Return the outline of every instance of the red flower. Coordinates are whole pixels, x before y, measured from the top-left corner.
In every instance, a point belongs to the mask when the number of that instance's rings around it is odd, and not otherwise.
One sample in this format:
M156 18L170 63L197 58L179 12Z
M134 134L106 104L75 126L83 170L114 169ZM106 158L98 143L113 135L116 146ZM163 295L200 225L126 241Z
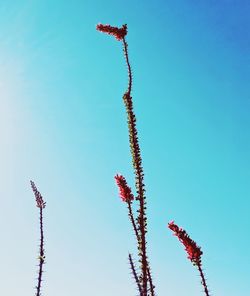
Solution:
M121 27L122 28L114 27L113 27L109 25L98 24L96 27L97 30L114 36L119 42L121 40L126 36L127 32L127 26L126 24Z
M121 175L116 174L115 179L119 189L119 194L122 200L122 201L126 202L130 202L135 199L131 191L131 189L132 188L128 187L126 179Z
M181 228L177 227L179 226L173 223L175 222L173 221L169 223L168 226L174 233L174 235L178 237L179 241L183 244L188 255L188 259L189 259L196 265L200 264L201 260L201 256L203 253L201 250L201 249L189 236L186 232L186 231Z

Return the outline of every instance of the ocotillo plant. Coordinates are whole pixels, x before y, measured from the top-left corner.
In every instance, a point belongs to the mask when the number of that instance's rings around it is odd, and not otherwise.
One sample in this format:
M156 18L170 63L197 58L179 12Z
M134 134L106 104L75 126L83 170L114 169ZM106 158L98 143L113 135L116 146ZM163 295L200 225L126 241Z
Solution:
M197 246L196 242L192 240L189 236L186 231L181 228L172 221L168 225L169 229L171 229L174 233L174 235L178 237L179 241L183 244L188 255L188 259L192 262L194 266L197 266L201 280L201 283L203 287L206 296L209 296L209 293L205 277L202 268L202 264L201 257L203 253L201 250L202 249L198 246Z
M130 253L129 256L129 261L134 279L135 279L140 296L155 296L155 287L153 284L146 247L147 245L146 236L147 230L146 201L143 169L137 130L135 114L133 108L133 103L131 94L132 88L132 72L128 54L128 45L125 39L127 32L127 26L126 24L119 28L108 25L98 24L96 28L99 31L114 36L117 40L122 42L128 73L128 86L123 96L127 117L130 147L135 178L136 196L134 196L131 189L128 185L126 179L121 175L116 175L115 179L119 189L119 194L123 202L127 203L128 209L128 215L130 220L137 240L137 244L140 267L140 275L137 274L137 269ZM184 230L181 229L173 223L169 223L169 228L173 230L176 235L186 248L189 258L198 268L201 278L201 280L206 296L209 296L206 281L201 266L201 258L202 252L195 242L191 240ZM134 200L138 201L137 217L135 219L133 214L132 203Z
M45 258L44 241L43 222L43 209L45 208L46 204L46 202L44 202L43 198L40 192L38 191L36 186L34 182L32 181L30 181L31 185L31 187L35 196L36 201L36 205L39 209L40 217L39 215L40 227L40 239L39 254L38 258L39 262L39 266L37 282L36 291L36 296L40 296L41 294L42 275L43 273L43 266L45 262Z
M129 216L133 226L137 241L138 253L141 273L138 277L135 266L132 260L131 254L129 254L129 260L131 267L140 295L147 296L149 291L151 296L155 295L151 274L147 253L146 244L147 246L146 238L147 228L146 205L146 201L144 179L144 175L141 155L136 124L136 118L133 109L133 103L131 94L132 88L132 72L128 54L128 45L125 39L127 32L127 26L126 24L119 28L107 25L97 24L97 30L114 36L117 40L122 42L128 73L128 86L123 96L123 100L126 108L128 126L130 147L135 178L135 185L137 193L135 198L139 203L137 212L139 213L135 220L134 215L131 207L131 203L134 197L124 177L117 175L115 178L120 190L120 195L123 201L124 201L128 204Z

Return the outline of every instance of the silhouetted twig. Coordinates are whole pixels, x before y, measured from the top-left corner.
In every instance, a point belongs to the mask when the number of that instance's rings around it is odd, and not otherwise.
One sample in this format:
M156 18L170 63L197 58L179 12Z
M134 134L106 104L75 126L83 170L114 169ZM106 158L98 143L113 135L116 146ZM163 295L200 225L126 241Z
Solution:
M40 239L39 256L38 258L39 260L38 281L36 288L36 296L40 296L41 294L42 275L43 271L43 266L45 262L45 257L44 242L43 223L43 209L45 208L46 204L46 202L44 202L43 198L39 191L37 189L34 182L32 181L30 181L32 189L36 199L36 204L40 211Z
M142 290L138 276L135 268L134 263L132 259L132 255L130 253L129 256L129 261L133 276L136 282L138 289L140 293L141 296L142 294Z

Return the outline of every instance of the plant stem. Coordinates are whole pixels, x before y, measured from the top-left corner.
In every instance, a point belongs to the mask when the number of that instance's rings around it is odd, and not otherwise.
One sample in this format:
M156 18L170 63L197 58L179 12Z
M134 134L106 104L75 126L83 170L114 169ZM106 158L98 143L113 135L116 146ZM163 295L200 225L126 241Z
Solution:
M143 175L142 161L140 153L140 149L137 134L136 122L136 118L133 109L133 104L131 95L132 85L132 73L128 55L128 47L124 37L123 40L123 46L126 62L128 69L128 88L126 92L123 97L127 113L128 118L129 138L135 176L137 193L138 195L136 199L139 200L139 214L137 220L139 228L140 233L138 236L138 247L139 255L141 258L141 272L142 290L143 296L147 294L147 271L148 265L146 251L146 224L147 226L145 213L146 205L144 192L145 192L143 180L144 173Z
M39 258L39 264L38 279L37 277L38 283L36 287L36 296L40 296L41 294L42 277L44 261L45 261L44 246L44 242L43 223L43 209L45 208L46 204L46 202L44 202L43 198L40 192L38 191L36 186L34 182L32 181L30 181L31 187L36 199L36 204L39 209L40 213L40 218L39 216L40 222L40 240L39 255L38 260Z
M150 289L151 296L155 296L155 290L154 292L155 286L153 284L151 273L149 265L148 264L147 271L148 277Z
M208 288L206 282L206 281L201 265L200 261L197 265L201 279L201 283L204 289L205 295L208 296L209 296L209 293Z
M44 261L44 242L43 225L43 209L44 208L40 207L40 243L39 260L39 264L38 279L38 283L36 288L37 288L36 296L40 296L41 294L40 290L41 292L42 277Z
M138 242L140 241L138 232L135 222L133 213L131 205L131 201L128 201L128 203L129 217L132 224L133 228L134 231ZM149 266L148 264L147 270L148 278L150 286L150 290L151 296L155 296L155 294L154 290L155 286L153 285L152 278ZM141 289L140 292L141 294Z
M127 43L125 39L125 36L123 39L123 46L126 62L128 69L128 79L129 77L128 82L128 87L127 92L130 96L131 95L132 85L132 73L131 66L129 61L128 52L128 47Z
M128 201L127 204L128 204L128 208L129 214L128 214L133 227L133 229L135 233L137 240L138 241L140 240L138 230L136 226L136 225L132 209L131 205L131 201Z
M132 272L133 275L137 285L138 289L140 293L141 296L142 294L142 290L139 279L136 272L134 264L132 259L132 255L130 253L129 255L129 260Z

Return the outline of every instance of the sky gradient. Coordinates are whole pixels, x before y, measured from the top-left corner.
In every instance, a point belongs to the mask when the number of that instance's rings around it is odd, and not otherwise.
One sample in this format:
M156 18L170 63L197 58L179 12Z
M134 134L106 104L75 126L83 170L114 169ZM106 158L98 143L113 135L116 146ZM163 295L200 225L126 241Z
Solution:
M0 4L0 158L0 224L1 242L0 295L34 295L39 236L38 213L29 183L30 178L34 181L48 205L44 211L46 262L42 294L60 296L79 295L128 296L138 293L128 267L128 252L136 253L136 245L127 216L126 206L120 201L113 176L117 173L123 174L132 187L133 178L125 114L122 97L127 85L127 74L120 41L94 30L97 23L108 23L115 26L128 25L127 39L134 78L133 96L145 173L148 211L148 249L157 295L196 296L203 295L197 272L188 260L182 246L167 228L167 223L172 220L187 230L190 235L202 248L204 269L212 295L223 296L245 296L249 295L250 261L249 211L250 147L249 127L250 89L249 81L250 3L242 0L202 1L113 1L62 1L2 0Z

